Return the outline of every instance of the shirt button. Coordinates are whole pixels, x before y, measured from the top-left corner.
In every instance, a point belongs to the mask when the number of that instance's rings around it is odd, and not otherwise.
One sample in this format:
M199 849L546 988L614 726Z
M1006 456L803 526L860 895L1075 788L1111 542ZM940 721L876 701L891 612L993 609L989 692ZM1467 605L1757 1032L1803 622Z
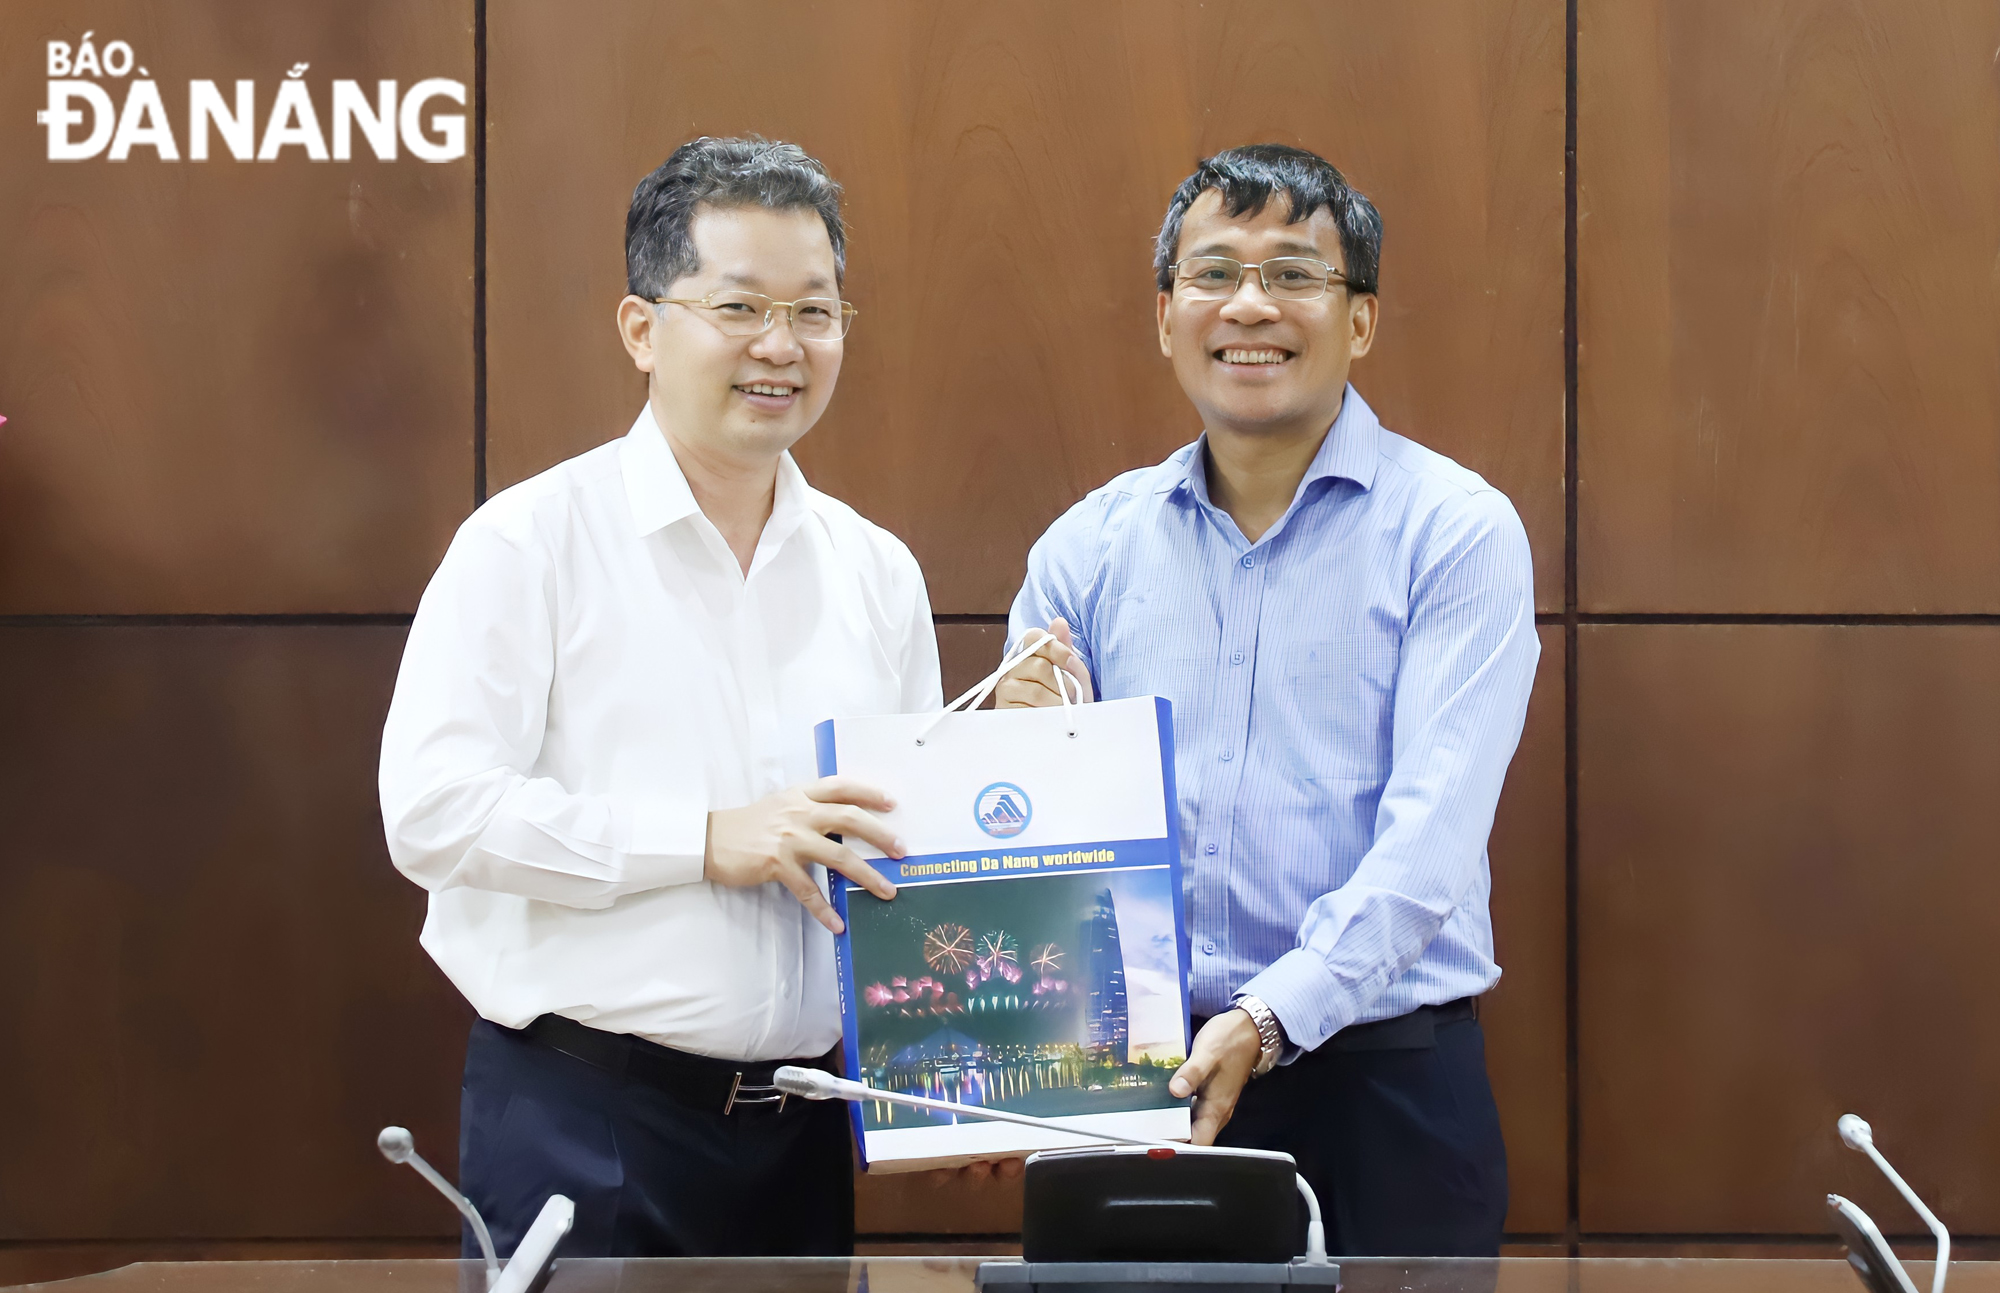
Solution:
M1245 655L1240 651L1234 651L1231 656L1231 660L1233 664L1242 664Z
M1240 560L1244 568L1253 568L1255 564L1255 557L1247 555Z
M1213 955L1216 951L1216 945L1213 940L1206 940L1203 945L1203 950L1205 954Z
M1221 760L1226 762L1233 760L1233 750L1224 750L1220 756Z
M1208 842L1204 848L1207 853L1212 855L1216 853L1218 848L1217 844L1213 842Z

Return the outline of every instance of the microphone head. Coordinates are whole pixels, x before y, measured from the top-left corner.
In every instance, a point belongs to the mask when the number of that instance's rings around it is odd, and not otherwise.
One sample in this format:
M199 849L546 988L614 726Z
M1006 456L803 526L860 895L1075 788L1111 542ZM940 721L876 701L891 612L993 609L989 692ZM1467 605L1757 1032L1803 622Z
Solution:
M412 1134L407 1129L397 1126L390 1126L382 1129L377 1138L378 1149L391 1163L407 1163L415 1152Z
M836 1078L822 1070L789 1065L778 1067L773 1074L772 1083L780 1092L807 1099L818 1100L837 1098Z
M1837 1123L1837 1130L1841 1139L1848 1147L1857 1151L1864 1152L1872 1145L1872 1129L1868 1123L1858 1116L1850 1113L1841 1116Z

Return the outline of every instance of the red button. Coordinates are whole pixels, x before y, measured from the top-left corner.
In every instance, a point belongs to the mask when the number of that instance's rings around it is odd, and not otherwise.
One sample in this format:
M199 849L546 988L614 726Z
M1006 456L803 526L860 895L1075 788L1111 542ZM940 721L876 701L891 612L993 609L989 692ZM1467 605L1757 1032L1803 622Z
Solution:
M1147 1157L1154 1159L1171 1159L1176 1157L1176 1151L1169 1147L1152 1147L1147 1150Z

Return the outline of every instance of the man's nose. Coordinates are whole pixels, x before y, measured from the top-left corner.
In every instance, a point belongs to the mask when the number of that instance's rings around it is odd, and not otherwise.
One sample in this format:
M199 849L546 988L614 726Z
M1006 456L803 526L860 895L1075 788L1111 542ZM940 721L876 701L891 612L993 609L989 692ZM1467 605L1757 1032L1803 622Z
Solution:
M1222 316L1234 322L1278 317L1279 311L1277 303L1264 289L1260 272L1247 266L1243 271L1236 290L1222 307Z
M790 311L776 310L769 326L754 338L750 351L753 356L778 362L791 362L803 357L804 349L793 328Z

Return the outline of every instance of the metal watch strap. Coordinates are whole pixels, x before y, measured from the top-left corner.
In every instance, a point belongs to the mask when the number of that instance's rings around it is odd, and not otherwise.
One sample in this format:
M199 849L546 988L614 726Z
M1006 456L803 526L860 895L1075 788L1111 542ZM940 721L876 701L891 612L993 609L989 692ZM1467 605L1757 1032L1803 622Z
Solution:
M1260 1077L1270 1072L1277 1064L1283 1045L1283 1033L1275 1014L1259 997L1246 994L1235 1001L1233 1006L1247 1013L1258 1031L1261 1047L1260 1058L1252 1073L1252 1077Z

